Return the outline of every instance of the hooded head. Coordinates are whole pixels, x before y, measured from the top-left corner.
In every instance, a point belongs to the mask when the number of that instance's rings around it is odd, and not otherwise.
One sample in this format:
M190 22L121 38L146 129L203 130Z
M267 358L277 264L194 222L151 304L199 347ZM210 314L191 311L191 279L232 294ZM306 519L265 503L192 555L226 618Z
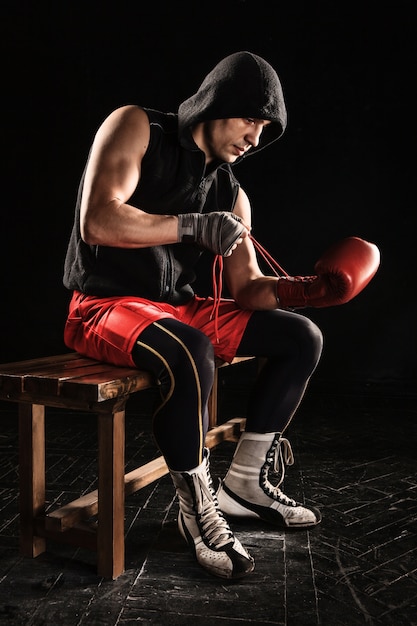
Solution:
M239 118L252 118L271 121L263 130L259 144L253 151L258 151L280 137L285 130L287 118L285 104L280 81L277 74L270 64L260 57L252 53L244 51L233 54L221 60L206 77L195 94L183 102L179 107L178 113L180 133L197 123L216 119Z

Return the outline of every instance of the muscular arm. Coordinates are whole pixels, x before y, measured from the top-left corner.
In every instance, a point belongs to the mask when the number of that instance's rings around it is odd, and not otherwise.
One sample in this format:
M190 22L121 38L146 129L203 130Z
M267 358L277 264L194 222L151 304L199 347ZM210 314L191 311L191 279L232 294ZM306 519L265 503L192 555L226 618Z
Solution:
M259 267L254 247L250 237L245 237L231 256L224 259L224 268L226 281L232 298L244 309L257 310L265 310L277 308L276 290L277 278L265 276ZM234 212L243 219L244 223L250 228L251 224L251 212L249 200L245 192L240 188Z
M140 180L142 159L146 151L150 135L149 121L145 112L136 106L126 106L118 109L108 116L99 129L94 140L86 172L81 205L81 234L84 241L91 245L100 245L127 248L134 248L178 242L178 224L176 216L160 215L151 215L127 203Z

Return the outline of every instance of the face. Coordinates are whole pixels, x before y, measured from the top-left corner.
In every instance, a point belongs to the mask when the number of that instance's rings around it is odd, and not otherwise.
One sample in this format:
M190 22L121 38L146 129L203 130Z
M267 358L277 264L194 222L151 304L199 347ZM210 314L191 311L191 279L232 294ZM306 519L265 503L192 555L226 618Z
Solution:
M205 122L197 125L193 133L194 139L199 147L205 152L207 164L216 158L224 162L231 163L235 162L238 158L243 156L250 148L258 146L262 130L271 122L253 118L229 118Z

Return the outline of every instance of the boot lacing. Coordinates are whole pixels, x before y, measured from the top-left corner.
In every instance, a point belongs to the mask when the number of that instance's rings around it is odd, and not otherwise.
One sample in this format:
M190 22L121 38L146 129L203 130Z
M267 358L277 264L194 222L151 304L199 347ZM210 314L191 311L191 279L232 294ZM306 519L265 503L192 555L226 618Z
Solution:
M219 550L229 543L233 543L234 539L233 534L226 520L218 507L218 501L213 488L211 477L207 474L207 479L208 483L197 474L194 474L189 477L192 478L195 497L195 507L196 517L202 538L210 547Z
M285 438L276 435L270 448L267 453L265 462L261 469L260 478L260 484L265 493L272 498L288 506L297 506L296 501L290 498L283 493L279 487L284 480L285 474L285 467L293 465L294 459L290 442ZM273 485L269 479L270 474L279 477L277 484Z

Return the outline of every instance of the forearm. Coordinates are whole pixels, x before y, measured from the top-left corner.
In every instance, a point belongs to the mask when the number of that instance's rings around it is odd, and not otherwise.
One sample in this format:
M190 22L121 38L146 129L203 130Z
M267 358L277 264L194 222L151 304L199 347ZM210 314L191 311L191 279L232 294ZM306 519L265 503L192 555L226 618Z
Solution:
M278 279L274 277L263 276L261 277L257 277L250 281L235 294L234 298L240 307L247 310L269 310L279 308L279 303L276 296L277 282Z
M101 206L99 212L90 207L81 222L81 233L84 240L87 244L127 248L137 248L174 243L178 242L178 220L176 216L150 214L125 203L121 203L117 198L105 205Z

